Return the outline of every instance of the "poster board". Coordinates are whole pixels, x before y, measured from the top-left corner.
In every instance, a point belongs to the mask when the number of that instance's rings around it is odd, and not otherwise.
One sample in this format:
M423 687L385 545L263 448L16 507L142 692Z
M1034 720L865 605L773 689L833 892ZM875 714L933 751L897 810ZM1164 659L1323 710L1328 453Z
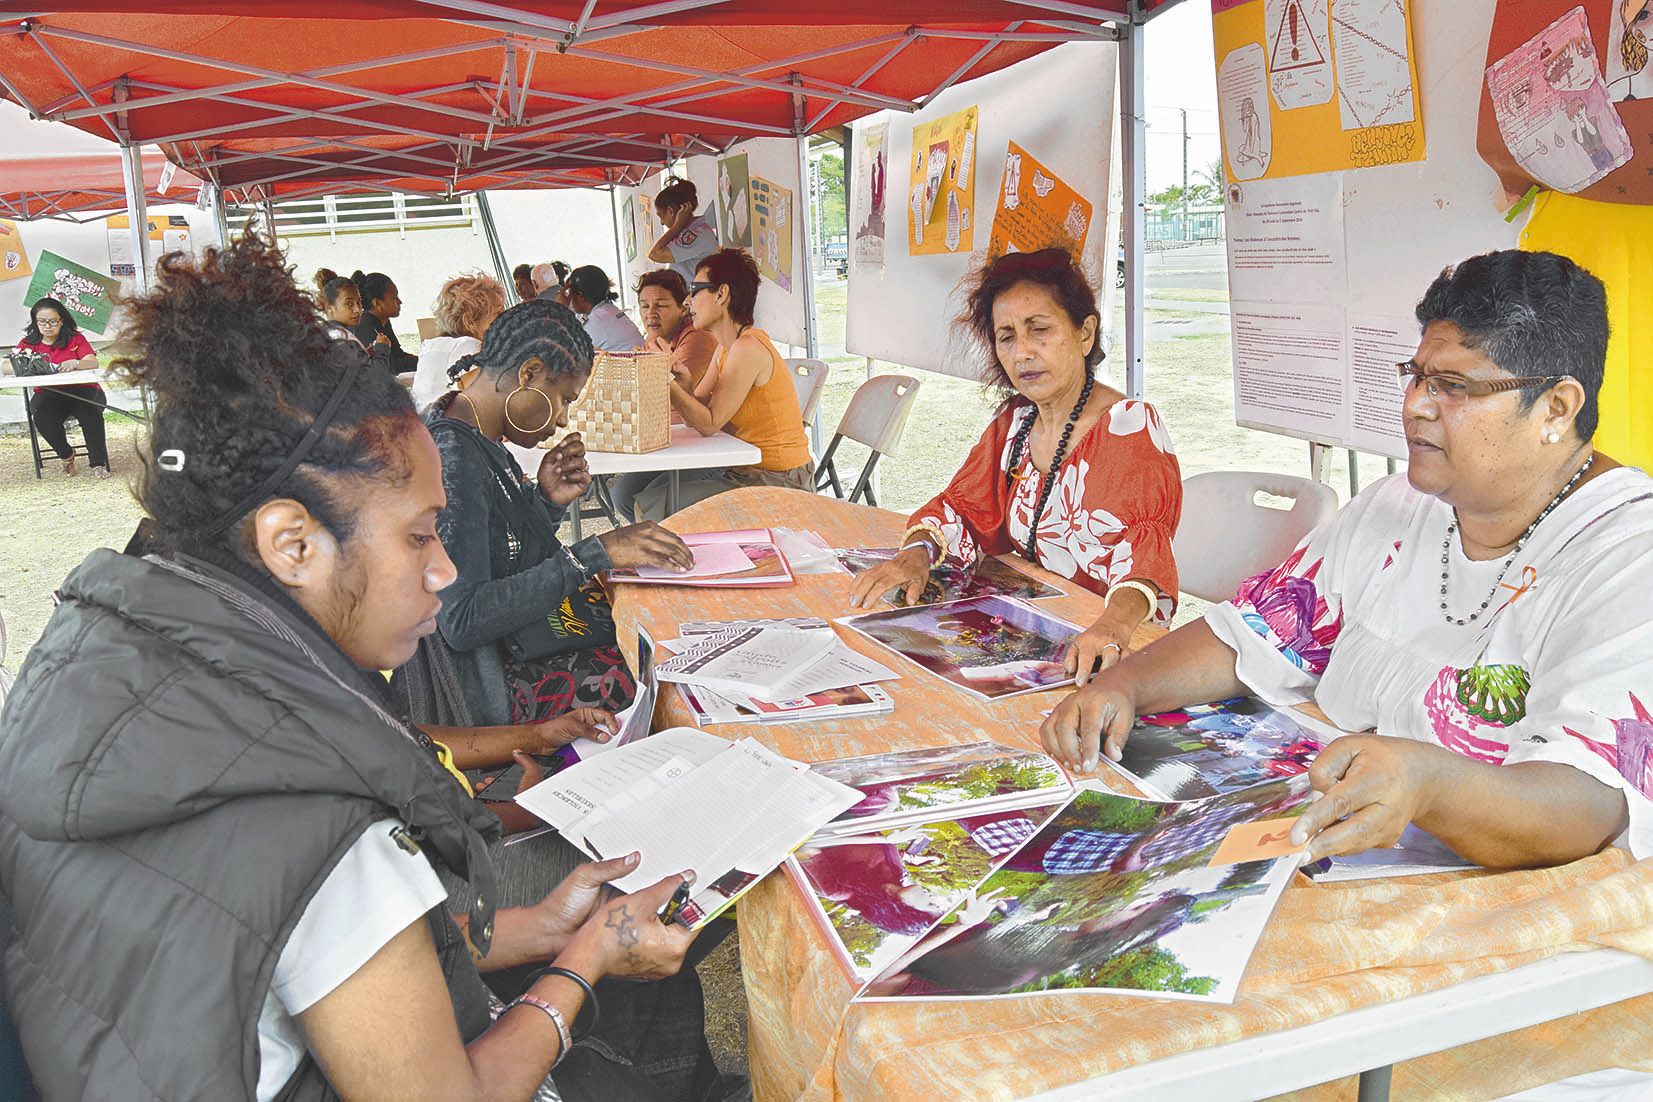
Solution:
M1400 425L1401 395L1393 365L1414 352L1419 334L1412 310L1440 270L1471 255L1516 246L1519 228L1502 217L1506 204L1497 176L1477 155L1475 141L1486 45L1496 0L1409 0L1423 122L1430 139L1425 160L1293 177L1229 182L1226 213L1237 422L1243 426L1399 458L1406 455ZM1228 114L1236 108L1219 87L1219 109Z
M1110 193L1110 150L1113 142L1116 47L1111 43L1068 43L996 73L954 86L914 115L881 112L854 123L856 153L881 148L885 161L876 169L869 158L854 157L848 209L853 245L849 275L846 348L849 353L965 378L978 377L981 355L952 323L962 307L961 281L986 258L989 231L1003 191L1007 152L1012 141L1101 212ZM974 197L971 248L961 247L930 254L912 255L911 169L917 164L912 135L971 106L978 108L970 157ZM1101 297L1111 281L1112 265L1103 261L1108 234L1098 229L1086 234L1083 266ZM870 208L875 186L885 197L881 218ZM883 227L881 239L861 232L868 226Z

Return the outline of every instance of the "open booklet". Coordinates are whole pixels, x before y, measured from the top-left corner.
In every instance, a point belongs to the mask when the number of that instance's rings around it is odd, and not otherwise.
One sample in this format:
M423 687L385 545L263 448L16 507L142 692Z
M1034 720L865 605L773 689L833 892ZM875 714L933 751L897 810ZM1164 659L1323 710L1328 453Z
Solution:
M642 855L636 870L612 883L619 891L634 892L675 873L691 870L695 876L691 899L677 920L697 929L729 906L821 826L859 799L860 794L776 754L751 738L733 742L690 728L673 728L573 765L515 798L589 856L599 860L636 850Z
M898 678L896 672L844 645L830 624L814 617L793 619L720 622L693 622L680 625L679 653L658 666L661 680L711 691L739 703L749 700L771 704L795 703L818 694Z
M978 698L998 699L1073 683L1064 664L1070 640L1080 632L1076 626L1021 601L1001 596L985 596L943 603L867 613L837 621L860 632Z
M1295 776L1194 802L1157 802L1086 788L1047 819L938 922L866 984L857 998L871 1000L952 999L1025 995L1060 990L1089 990L1231 1003L1263 928L1299 862L1289 837L1292 822L1310 802L1307 779Z
M1255 698L1242 697L1137 718L1118 762L1101 759L1154 797L1168 800L1195 799L1237 790L1265 781L1305 773L1319 752L1338 732L1298 712L1275 709ZM1325 859L1305 868L1306 873L1323 882L1451 871L1477 867L1420 828L1410 824L1394 846Z
M948 562L939 563L931 572L929 579L915 604L931 604L980 596L1000 595L1028 600L1062 596L1061 590L1035 579L997 558L985 557L970 565L958 565ZM898 553L898 548L836 548L837 561L850 572L857 574L891 559ZM883 595L884 602L901 607L908 605L901 590L893 588Z
M617 582L714 587L744 587L788 585L795 580L786 557L768 528L682 534L682 538L695 556L695 566L685 573L659 568L645 567L612 569L607 576L611 582Z

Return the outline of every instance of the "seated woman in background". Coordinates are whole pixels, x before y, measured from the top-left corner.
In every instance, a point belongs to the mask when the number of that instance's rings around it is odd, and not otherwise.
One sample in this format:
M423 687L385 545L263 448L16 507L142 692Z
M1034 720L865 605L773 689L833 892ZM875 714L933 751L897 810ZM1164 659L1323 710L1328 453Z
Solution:
M932 568L946 559L969 564L979 556L1013 552L1104 597L1106 610L1070 647L1067 664L1082 685L1098 662L1104 669L1121 659L1143 619L1169 623L1179 591L1170 543L1180 520L1182 493L1179 466L1156 409L1095 380L1102 354L1095 292L1067 250L1056 248L1004 255L975 275L961 321L986 352L983 380L1007 400L943 493L912 514L901 553L856 578L851 603L868 607L892 587L901 587L908 602L918 598Z
M461 357L479 351L486 330L505 308L505 289L499 281L484 274L467 274L450 279L441 288L432 309L438 335L422 342L411 390L416 408L423 411L449 388L448 367Z
M108 400L102 386L95 382L71 386L33 388L29 409L39 432L60 460L65 476L76 474L76 459L64 425L71 418L77 421L86 444L92 475L100 479L111 476L103 415ZM45 355L58 373L98 368L98 358L69 310L56 298L42 297L30 309L30 321L15 349Z
M632 351L643 345L643 335L632 320L616 305L612 282L602 269L592 264L574 269L568 274L562 286L567 304L581 320L595 349L607 351Z
M514 288L519 301L526 302L538 297L533 278L533 266L526 263L521 263L514 268L512 274Z
M644 349L671 355L673 375L691 389L695 399L707 401L719 373L711 368L719 347L715 337L693 325L687 306L687 284L674 270L661 269L643 274L636 287L645 336ZM642 471L616 476L608 484L611 500L619 514L628 520L635 519L635 496L658 476L658 472Z
M655 199L655 212L664 232L649 250L648 259L655 263L667 265L687 282L692 281L701 263L719 249L719 234L714 219L707 213L698 213L698 194L696 186L689 180L669 176Z
M402 388L322 329L275 248L246 235L228 250L162 257L152 293L126 305L127 370L154 402L141 495L158 552L144 558L97 549L62 582L62 600L20 672L0 729L0 888L11 907L4 994L42 1098L122 1098L215 1099L533 1098L557 1063L565 1097L653 1097L652 1087L590 1046L567 1046L588 987L605 975L650 978L677 970L692 936L653 917L682 879L674 875L635 895L610 898L603 885L636 866L636 854L579 869L531 908L500 910L487 842L498 826L444 767L430 741L398 717L378 671L404 662L434 623L454 570L434 530L444 494L437 452ZM501 1007L479 974L536 962L564 968L531 981L525 998ZM467 882L459 914L450 916L438 868ZM597 1034L624 1054L633 1037Z
M1041 730L1045 748L1070 767L1093 768L1102 749L1116 760L1135 716L1251 692L1279 707L1313 700L1339 729L1377 733L1339 737L1321 752L1308 773L1323 797L1293 828L1313 858L1389 845L1413 821L1465 858L1488 867L1534 867L1570 862L1620 840L1639 858L1653 851L1653 720L1646 705L1653 676L1653 478L1593 450L1608 334L1605 292L1598 279L1561 256L1511 250L1468 259L1435 279L1415 311L1423 336L1413 359L1400 365L1408 470L1372 485L1312 534L1280 565L1243 583L1234 598L1101 675L1059 705Z
M629 704L636 687L614 640L612 619L594 575L615 566L690 567L693 555L677 536L654 524L633 525L563 546L555 532L568 507L591 483L580 438L573 433L554 448L538 451L539 467L527 478L501 441L532 449L566 425L566 412L588 379L592 364L591 341L570 310L543 297L508 309L488 328L480 352L453 365L459 389L438 399L425 418L441 456L446 503L437 527L459 574L437 619L438 631L422 642L418 660L398 671L416 722L465 727L541 722L582 705L615 711Z
M725 249L704 259L689 290L694 328L710 333L720 346L709 371L717 372L714 384L704 401L680 378L671 382L671 402L684 421L705 437L726 431L761 450L757 465L682 472L679 508L732 488L759 485L811 490L813 469L795 386L786 364L765 332L752 326L760 276L752 257L740 249ZM666 513L667 475L658 475L634 496L636 516L661 517Z
M354 328L354 332L364 347L371 348L383 336L388 347L387 357L382 361L395 375L415 371L418 358L403 350L390 322L401 313L401 302L398 289L392 280L382 273L365 274L359 270L350 277L357 286L364 311L361 319Z
M362 320L363 310L359 289L353 279L338 276L332 269L323 268L317 270L313 278L317 291L317 300L326 323L327 332L336 339L346 340L358 348L363 348L377 366L389 371L391 346L388 338L382 333L376 336L371 345L364 347L355 330Z

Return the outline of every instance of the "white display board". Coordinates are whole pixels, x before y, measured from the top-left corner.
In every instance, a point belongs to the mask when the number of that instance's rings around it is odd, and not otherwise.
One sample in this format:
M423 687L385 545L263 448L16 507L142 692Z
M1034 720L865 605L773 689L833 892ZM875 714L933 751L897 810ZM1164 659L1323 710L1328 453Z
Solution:
M796 140L789 138L762 138L735 144L723 156L746 156L749 177L759 177L791 192L792 200L782 232L791 231L790 289L765 276L759 287L754 323L778 343L803 346L806 339L806 301L804 283L809 256L808 221L809 214L807 190L801 185ZM628 249L625 224L628 198L637 256L626 265L632 287L641 274L663 266L648 260L648 251L663 230L652 214L652 204L667 174L662 173L650 178L642 187L618 190L623 255ZM675 172L695 183L702 212L717 203L717 167L720 157L698 154L683 161Z
M1441 269L1474 254L1516 247L1520 226L1504 220L1506 202L1496 176L1476 153L1476 133L1486 48L1496 0L1410 0L1413 35L1425 123L1425 161L1230 185L1227 222L1237 421L1244 426L1400 458L1406 455L1400 420L1401 395L1393 365L1414 352L1418 334L1413 308Z
M952 87L915 114L882 112L856 123L855 128L887 126L887 165L883 269L850 263L846 345L849 353L971 379L979 376L980 354L952 322L963 306L961 282L983 259L1004 182L1007 145L1014 142L1092 204L1091 225L1085 239L1084 266L1101 299L1112 281L1112 262L1106 262L1110 161L1116 117L1114 102L1116 50L1112 43L1068 43L999 72ZM910 187L914 128L971 107L979 108L975 146L973 242L969 251L912 256ZM852 242L867 213L852 181L849 217Z

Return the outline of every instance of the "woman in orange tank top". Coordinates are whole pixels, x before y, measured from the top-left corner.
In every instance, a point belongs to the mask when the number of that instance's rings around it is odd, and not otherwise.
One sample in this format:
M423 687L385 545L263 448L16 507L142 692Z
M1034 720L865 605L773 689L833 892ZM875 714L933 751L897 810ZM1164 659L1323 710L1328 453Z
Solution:
M671 385L672 405L687 424L706 437L724 431L760 448L761 460L752 466L685 472L680 476L679 507L684 507L723 491L743 486L763 485L811 490L812 464L795 387L790 372L768 335L752 326L760 274L751 256L740 249L724 249L702 260L690 289L689 305L695 327L716 337L719 347L712 364L718 379L704 402L694 395L686 378L674 378ZM664 515L666 476L661 476L635 496L636 516L658 518Z

